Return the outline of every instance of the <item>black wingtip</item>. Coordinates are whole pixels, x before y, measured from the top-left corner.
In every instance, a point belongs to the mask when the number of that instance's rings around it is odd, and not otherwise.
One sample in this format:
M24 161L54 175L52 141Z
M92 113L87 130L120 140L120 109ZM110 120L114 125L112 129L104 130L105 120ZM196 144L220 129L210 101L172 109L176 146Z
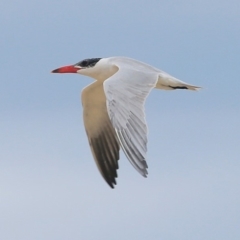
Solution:
M114 189L116 184L116 182L114 183L106 181L108 185L109 185L111 189ZM114 186L114 184L115 184L115 185Z

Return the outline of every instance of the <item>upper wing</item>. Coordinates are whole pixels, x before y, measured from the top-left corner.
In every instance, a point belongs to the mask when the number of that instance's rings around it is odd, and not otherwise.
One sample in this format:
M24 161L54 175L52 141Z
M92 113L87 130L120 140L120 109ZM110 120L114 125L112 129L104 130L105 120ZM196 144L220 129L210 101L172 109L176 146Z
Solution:
M113 75L103 83L107 101L107 108L110 119L116 132L121 146L125 154L131 163L141 175L146 177L147 173L146 153L147 151L147 128L144 110L144 105L146 97L155 86L158 79L158 73L145 68L141 66L138 68L137 64L133 66L125 65L121 63L116 65L119 69L117 73Z
M103 90L103 86L101 82L94 82L94 83L85 88L82 93L83 113L84 124L93 156L100 172L108 184L113 188L116 183L115 179L117 176L119 153L120 148L117 139L116 134L113 128L108 115L106 105L106 98Z

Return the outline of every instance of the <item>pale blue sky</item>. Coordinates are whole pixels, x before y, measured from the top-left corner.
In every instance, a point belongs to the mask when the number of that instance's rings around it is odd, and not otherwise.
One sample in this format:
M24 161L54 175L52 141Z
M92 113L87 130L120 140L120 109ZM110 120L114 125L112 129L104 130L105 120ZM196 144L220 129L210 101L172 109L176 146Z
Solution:
M240 53L240 2L232 0L228 1L206 0L192 1L188 0L172 1L125 1L78 1L74 0L64 1L15 1L0 0L1 55L0 60L0 147L0 240L75 240L79 239L92 240L98 239L111 240L131 239L192 240L224 240L229 239L236 240L240 239L240 147L240 119L239 71ZM121 157L118 184L114 190L110 189L99 174L92 157L82 122L82 109L79 97L82 88L92 81L88 78L77 75L65 75L50 74L51 70L63 65L77 62L85 58L118 56L119 55L135 58L155 66L186 82L204 87L200 92L178 91L153 91L146 102L147 119L149 127L149 145L148 150L149 178L142 178L133 168L122 153Z

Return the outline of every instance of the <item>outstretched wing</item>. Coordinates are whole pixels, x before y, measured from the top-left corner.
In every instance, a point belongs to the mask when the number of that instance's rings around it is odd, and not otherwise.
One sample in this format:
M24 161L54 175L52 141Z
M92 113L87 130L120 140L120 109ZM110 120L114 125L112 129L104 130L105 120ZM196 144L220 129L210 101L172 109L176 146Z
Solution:
M118 142L117 137L111 122L108 115L106 105L106 98L103 90L103 86L101 82L94 82L94 83L85 88L82 93L83 113L84 124L93 156L100 172L108 184L113 188L116 183L118 164L120 147Z
M127 158L139 173L145 177L147 176L147 165L146 161L147 143L147 127L144 110L144 104L147 97L150 92L155 86L158 79L158 74L155 72L138 65L138 64L130 66L121 62L119 64L114 62L119 69L118 72L113 75L103 83L104 90L107 101L106 103L109 116L113 126L116 132L121 146Z

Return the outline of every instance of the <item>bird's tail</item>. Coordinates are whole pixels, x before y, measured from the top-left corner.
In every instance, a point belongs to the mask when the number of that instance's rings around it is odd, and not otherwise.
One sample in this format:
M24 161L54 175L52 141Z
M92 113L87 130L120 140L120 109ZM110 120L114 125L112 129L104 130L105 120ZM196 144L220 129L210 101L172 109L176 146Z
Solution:
M195 90L199 90L201 87L196 86L188 84L164 72L163 72L159 74L158 80L156 84L155 88L160 89L169 90L182 89Z

